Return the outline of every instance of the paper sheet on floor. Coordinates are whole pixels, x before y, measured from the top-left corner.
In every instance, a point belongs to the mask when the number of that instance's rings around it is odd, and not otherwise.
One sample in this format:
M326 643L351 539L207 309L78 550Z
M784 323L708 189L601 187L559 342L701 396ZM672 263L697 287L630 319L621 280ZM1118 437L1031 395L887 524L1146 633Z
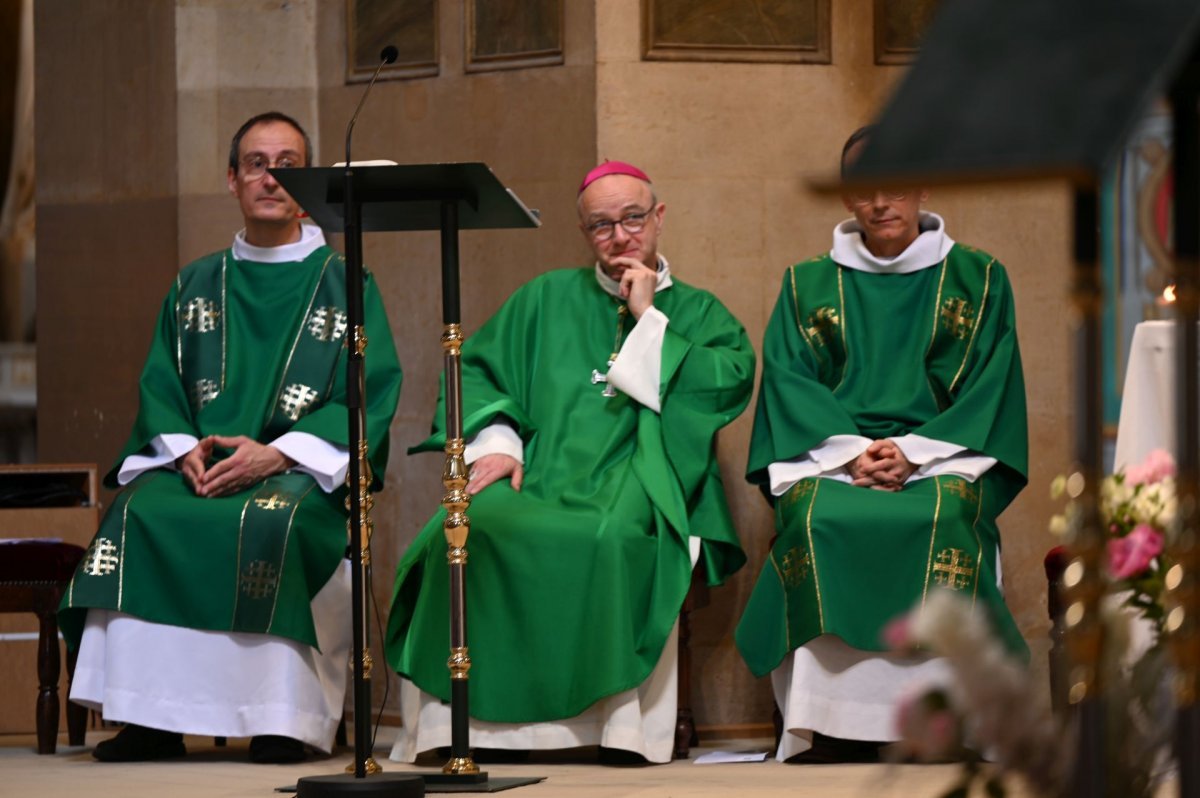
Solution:
M742 762L764 762L768 755L767 751L744 751L740 752L726 751L712 751L699 756L694 759L694 764L716 764Z

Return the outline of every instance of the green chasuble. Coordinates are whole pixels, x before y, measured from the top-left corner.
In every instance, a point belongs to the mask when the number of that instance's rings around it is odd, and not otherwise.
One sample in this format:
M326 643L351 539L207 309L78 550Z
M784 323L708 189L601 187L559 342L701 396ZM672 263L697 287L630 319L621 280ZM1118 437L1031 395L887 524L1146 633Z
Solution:
M510 422L523 440L525 473L520 493L505 479L488 486L471 501L466 585L472 716L489 722L538 722L575 716L599 699L640 685L656 665L691 582L688 536L702 539L701 561L710 584L718 584L744 563L720 482L714 435L745 408L752 388L755 356L741 325L712 294L677 282L656 294L654 305L668 317L661 362L661 415L621 393L609 398L590 380L593 369L601 369L634 322L618 325L620 302L601 290L592 268L549 271L519 289L463 348L464 429L468 441L491 422ZM386 642L389 665L430 694L449 699L449 614L444 511L436 513L399 563ZM439 401L433 436L412 451L436 450L444 446L443 401Z
M266 633L317 645L309 603L329 579L345 553L347 534L344 485L327 495L310 475L294 470L275 475L240 493L218 498L196 497L177 470L159 467L138 476L115 498L62 600L60 621L69 644L76 646L88 607L112 609L154 622L204 630ZM151 452L150 442L160 434L246 436L266 444L291 431L307 433L343 447L347 445L345 271L344 258L323 245L301 262L269 263L235 260L231 249L210 255L184 267L164 303L140 383L140 406L134 429L105 484L115 488L118 469L128 455ZM399 396L401 374L381 297L369 275L364 282L364 317L369 346L365 355L367 432L376 490L380 488L388 451L388 430Z
M1026 483L1027 461L1026 405L1010 285L1002 265L986 253L956 244L942 263L905 274L874 273L843 267L826 256L794 266L784 276L782 291L764 336L764 366L749 454L747 479L767 489L769 464L800 458L832 435L860 435L874 440L911 434L958 445L998 461L976 482L950 475L910 480L898 493L874 490L827 478L802 479L774 503L777 536L734 636L750 671L761 676L776 668L788 652L822 634L835 634L859 650L884 650L881 629L940 587L956 589L987 608L1005 642L1021 653L1026 647L997 589L995 572L999 541L996 518Z

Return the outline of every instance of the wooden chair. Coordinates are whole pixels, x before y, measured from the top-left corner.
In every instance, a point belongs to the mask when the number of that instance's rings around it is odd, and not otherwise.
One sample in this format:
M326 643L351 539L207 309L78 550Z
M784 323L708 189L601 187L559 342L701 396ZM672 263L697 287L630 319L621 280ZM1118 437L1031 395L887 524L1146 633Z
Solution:
M1048 584L1047 607L1052 626L1050 631L1051 647L1049 654L1049 671L1051 706L1056 715L1066 708L1067 690L1067 665L1065 645L1065 634L1063 588L1063 575L1069 562L1069 558L1064 547L1056 546L1047 553L1044 559L1044 568Z
M681 609L679 621L677 675L677 719L673 758L678 759L688 759L690 747L699 744L691 704L690 612L708 605L710 600L709 589L704 577L704 567L694 569L692 582Z
M61 662L59 650L56 612L63 592L85 551L82 547L68 543L30 541L3 545L0 550L0 613L34 613L40 621L37 655L38 691L36 703L37 754L54 754L56 749L60 712L58 689ZM67 703L68 740L72 746L83 745L88 710L79 705ZM68 690L74 670L74 653L67 653Z

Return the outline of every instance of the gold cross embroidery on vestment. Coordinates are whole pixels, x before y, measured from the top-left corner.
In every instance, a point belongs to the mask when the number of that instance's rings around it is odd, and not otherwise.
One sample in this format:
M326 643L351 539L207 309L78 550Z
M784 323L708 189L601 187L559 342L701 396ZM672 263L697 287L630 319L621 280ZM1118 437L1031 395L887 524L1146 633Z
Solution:
M183 318L185 331L189 332L206 333L216 329L220 316L220 311L214 302L201 296L189 301L184 308Z
M977 501L977 492L966 480L960 479L952 479L944 482L943 487L947 492L956 495L962 500L973 503Z
M797 547L793 547L784 554L780 562L780 570L784 584L788 587L795 587L802 583L808 575L811 559L809 553Z
M939 553L932 568L934 579L941 585L957 590L965 589L969 584L975 572L972 556L960 549L954 548L946 548Z
M975 322L975 310L967 300L959 297L948 297L944 301L940 310L940 315L943 328L958 339L965 339L969 336Z
M814 481L810 479L804 479L796 483L783 494L779 501L782 508L786 509L790 507L813 492L816 486Z
M84 572L93 576L103 576L111 573L118 567L120 560L116 545L109 539L100 537L93 541L85 556L83 567Z
M193 407L197 410L201 409L217 397L220 392L219 387L215 381L207 378L202 378L194 383L190 391L191 399Z
M262 599L274 592L277 586L277 575L275 567L270 563L260 560L255 560L248 564L241 574L240 587L242 593L253 599Z
M255 505L266 510L284 509L291 506L291 502L286 494L280 493L275 493L267 497L261 497L254 500Z
M834 332L840 323L839 313L832 306L824 306L817 309L808 317L805 330L814 346L826 346L830 343L830 339L834 337Z
M318 396L318 391L297 382L286 386L280 396L279 405L285 416L293 421L297 421L313 403Z
M316 308L310 315L307 325L309 332L319 341L328 342L340 339L347 330L347 314L334 306Z

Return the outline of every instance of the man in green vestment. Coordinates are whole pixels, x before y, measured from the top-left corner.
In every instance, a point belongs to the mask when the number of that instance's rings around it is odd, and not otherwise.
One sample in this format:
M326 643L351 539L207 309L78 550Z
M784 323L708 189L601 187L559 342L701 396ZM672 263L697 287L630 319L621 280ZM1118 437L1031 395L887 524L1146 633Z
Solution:
M771 673L776 699L784 714L784 732L777 755L780 760L815 762L876 758L880 741L896 740L893 712L897 697L914 681L941 678L944 662L887 653L880 633L886 622L925 600L931 590L952 588L987 610L998 631L1016 652L1026 648L1000 593L998 515L1025 485L1027 469L1026 408L1011 289L1003 266L987 253L953 242L940 216L919 210L927 195L923 189L859 190L843 198L854 218L837 226L831 252L789 268L764 338L762 379L749 453L747 480L760 486L774 507L777 536L736 631L737 645L753 674ZM842 161L855 157L870 129L861 129L846 142Z
M549 270L520 288L463 347L463 412L472 499L467 578L472 742L485 749L542 749L594 745L658 762L670 760L675 722L675 633L677 617L698 561L711 585L719 583L744 563L720 481L714 446L716 432L743 411L752 389L754 354L741 325L713 295L676 280L657 245L666 213L644 172L628 164L607 161L586 176L578 197L580 227L596 256L595 268ZM449 744L448 593L443 511L425 526L399 564L386 642L389 663L402 677L403 729L391 757L411 762L419 752ZM435 416L435 434L413 451L439 450L444 444L442 398Z
M246 225L231 246L183 267L162 308L140 383L140 405L133 432L105 483L121 488L64 597L59 616L68 643L80 651L70 698L127 725L114 737L97 744L93 755L104 762L155 759L184 755L183 733L250 738L250 759L257 762L293 762L306 756L305 744L328 752L343 707L349 645L349 579L344 481L348 463L345 264L267 169L311 164L312 146L298 122L274 111L249 119L232 139L227 186L239 202ZM364 281L365 329L372 346L365 358L365 404L371 465L378 490L387 460L389 426L398 401L401 374L379 290L369 275Z

